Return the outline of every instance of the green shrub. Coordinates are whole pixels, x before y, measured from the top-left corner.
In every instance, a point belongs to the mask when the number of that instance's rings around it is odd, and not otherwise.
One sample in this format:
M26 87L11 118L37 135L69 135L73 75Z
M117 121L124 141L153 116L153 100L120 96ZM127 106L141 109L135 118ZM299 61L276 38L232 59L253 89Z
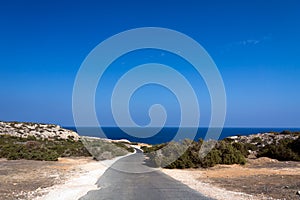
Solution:
M299 156L300 154L300 137L297 138L299 139L297 139L291 143L290 148L291 146L292 151L298 154Z
M232 144L227 143L223 141L219 141L216 148L217 149L220 151L222 162L218 164L229 164L227 165L234 164L245 164L246 162L245 156L243 155L241 151L234 148ZM243 147L242 148L243 150Z
M18 154L15 152L12 152L8 153L9 154L5 157L9 160L15 160L19 158Z
M69 156L90 156L89 152L86 149L81 141L59 140L53 140L55 141L44 139L44 140L33 137L24 138L20 138L7 135L0 135L0 157L9 159L13 160L20 159L39 160L54 161L58 159L58 157Z
M259 137L254 137L251 141L251 143L262 143L262 139Z
M283 130L285 131L280 132L280 134L287 135L291 135L292 133L292 132L288 130Z
M159 145L155 145L151 147L142 147L150 159L150 163L158 167L174 168L178 168L183 169L183 168L208 167L212 167L218 164L245 164L246 162L245 155L249 154L245 145L239 144L232 144L227 141L222 141L217 142L215 141L205 142L204 143L202 139L197 142L189 140L185 140L180 143L176 142L172 142L165 144ZM207 153L204 146L204 152L201 148L204 144L207 145ZM216 143L215 147L211 149L209 145ZM200 152L205 153L200 155Z
M205 168L212 167L218 164L222 163L221 152L219 150L215 149L214 149L208 153L207 156L202 159L201 163L201 167Z
M269 144L262 148L258 151L258 157L267 157L275 159L282 161L300 161L300 156L299 149L300 145L300 140L299 138L296 140L289 139L285 139L279 140L276 144L276 142L271 143L273 144Z

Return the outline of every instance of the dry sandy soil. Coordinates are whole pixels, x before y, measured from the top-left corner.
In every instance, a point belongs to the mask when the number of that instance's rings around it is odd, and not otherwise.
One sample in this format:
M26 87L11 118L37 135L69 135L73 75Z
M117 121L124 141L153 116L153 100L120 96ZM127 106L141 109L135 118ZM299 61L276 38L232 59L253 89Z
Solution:
M61 184L72 178L76 177L83 174L87 172L86 170L94 166L99 169L99 163L91 159L93 158L60 158L58 162L52 161L36 161L20 160L8 161L4 159L0 159L0 200L27 199L32 199L37 196L41 195L47 191L46 189L51 186Z
M249 159L247 164L245 166L235 165L219 165L209 169L191 169L185 170L171 169L163 169L163 172L199 191L208 196L218 199L230 200L235 199L277 199L296 200L300 200L300 196L295 193L300 190L300 162L279 162L279 161L267 158L260 158L258 159Z
M123 157L131 155L131 153L124 156L117 157L110 160L98 161L93 160L92 157L61 158L57 161L43 161L21 160L8 161L4 159L0 159L0 200L51 200L56 199L71 200L78 199L86 194L88 191L98 189L96 183L98 179L114 162Z

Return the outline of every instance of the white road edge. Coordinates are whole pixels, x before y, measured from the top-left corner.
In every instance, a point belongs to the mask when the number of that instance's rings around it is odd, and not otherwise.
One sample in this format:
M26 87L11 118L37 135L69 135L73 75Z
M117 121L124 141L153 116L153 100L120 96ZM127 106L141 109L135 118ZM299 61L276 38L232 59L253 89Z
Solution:
M117 157L111 160L107 160L85 164L82 167L83 172L78 174L65 182L65 183L42 189L35 191L44 195L34 198L33 200L57 200L61 199L66 200L75 200L87 194L87 192L91 190L95 190L99 189L96 184L98 180L111 165L120 159L136 153L136 149L135 152L128 154L124 156Z

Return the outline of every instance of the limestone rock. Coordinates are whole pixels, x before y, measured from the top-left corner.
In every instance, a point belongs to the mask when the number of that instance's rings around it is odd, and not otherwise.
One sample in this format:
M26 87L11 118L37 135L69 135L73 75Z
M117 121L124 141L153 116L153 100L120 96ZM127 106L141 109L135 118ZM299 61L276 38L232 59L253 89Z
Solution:
M50 124L29 123L21 122L0 122L0 135L10 135L12 136L26 138L30 136L33 136L40 139L72 139L76 141L80 138L78 134L76 132L59 127L61 126Z

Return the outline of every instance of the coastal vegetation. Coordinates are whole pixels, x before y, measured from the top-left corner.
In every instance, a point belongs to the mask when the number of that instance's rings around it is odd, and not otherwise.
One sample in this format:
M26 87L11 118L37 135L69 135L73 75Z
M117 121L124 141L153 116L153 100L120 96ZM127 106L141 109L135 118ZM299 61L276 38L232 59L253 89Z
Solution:
M274 142L271 144L269 144L259 149L257 156L260 157L267 157L275 159L282 161L300 161L300 136L299 138L295 140L289 139L283 139L276 142Z
M17 137L9 135L0 135L0 158L6 158L11 160L22 159L35 160L56 161L60 157L83 156L90 156L90 154L84 146L81 141L75 141L71 138L67 139L38 139L33 136L29 136L26 138Z
M0 158L6 158L10 160L24 159L31 160L57 161L59 157L75 157L84 156L86 157L93 156L94 159L99 160L110 159L117 156L125 155L129 152L135 151L130 146L125 144L122 142L109 142L104 140L96 139L82 139L75 141L71 136L67 139L54 138L48 139L42 139L31 136L24 138L8 135L0 135ZM89 143L87 146L87 140Z
M219 141L204 141L200 139L197 141L186 139L180 142L173 141L166 143L154 145L148 145L141 148L149 159L147 163L152 166L170 168L194 168L201 167L205 168L212 167L218 164L224 164L228 165L235 164L245 164L248 157L267 157L283 161L300 161L300 132L283 131L279 133L262 133L245 136L245 135L232 136ZM0 158L6 158L11 160L20 159L37 160L56 161L60 157L91 156L97 160L102 160L111 159L118 156L122 156L134 151L132 145L138 145L138 143L122 140L116 141L105 139L86 137L80 137L76 132L62 128L56 125L18 122L0 122Z
M110 159L121 155L125 155L129 152L133 152L135 150L125 141L112 141L98 138L80 137L75 131L69 130L53 124L46 124L22 122L0 122L0 158L6 158L12 160L20 159L35 160L56 161L60 157L68 157L91 156L95 159L99 160Z
M241 143L238 145L234 145L230 143L223 140L216 143L214 147L205 155L201 157L201 147L213 141L204 142L201 138L198 142L186 140L182 142L174 142L157 145L150 147L143 147L144 152L147 154L150 159L151 164L157 167L174 168L194 168L201 167L205 168L214 166L217 164L245 164L246 162L245 156L246 152L244 149L244 145ZM178 154L178 149L186 149L182 155L177 158Z
M201 167L205 168L212 167L218 164L224 164L228 165L233 164L245 164L249 156L256 157L267 157L283 161L300 161L300 133L298 132L284 131L280 133L272 133L258 134L247 136L237 136L231 137L218 141L204 141L201 139L198 141L185 140L181 142L171 142L162 144L154 145L151 147L142 147L145 154L149 157L148 164L156 167L175 168L194 168ZM213 148L208 148L208 151L205 153L206 146L213 146Z

